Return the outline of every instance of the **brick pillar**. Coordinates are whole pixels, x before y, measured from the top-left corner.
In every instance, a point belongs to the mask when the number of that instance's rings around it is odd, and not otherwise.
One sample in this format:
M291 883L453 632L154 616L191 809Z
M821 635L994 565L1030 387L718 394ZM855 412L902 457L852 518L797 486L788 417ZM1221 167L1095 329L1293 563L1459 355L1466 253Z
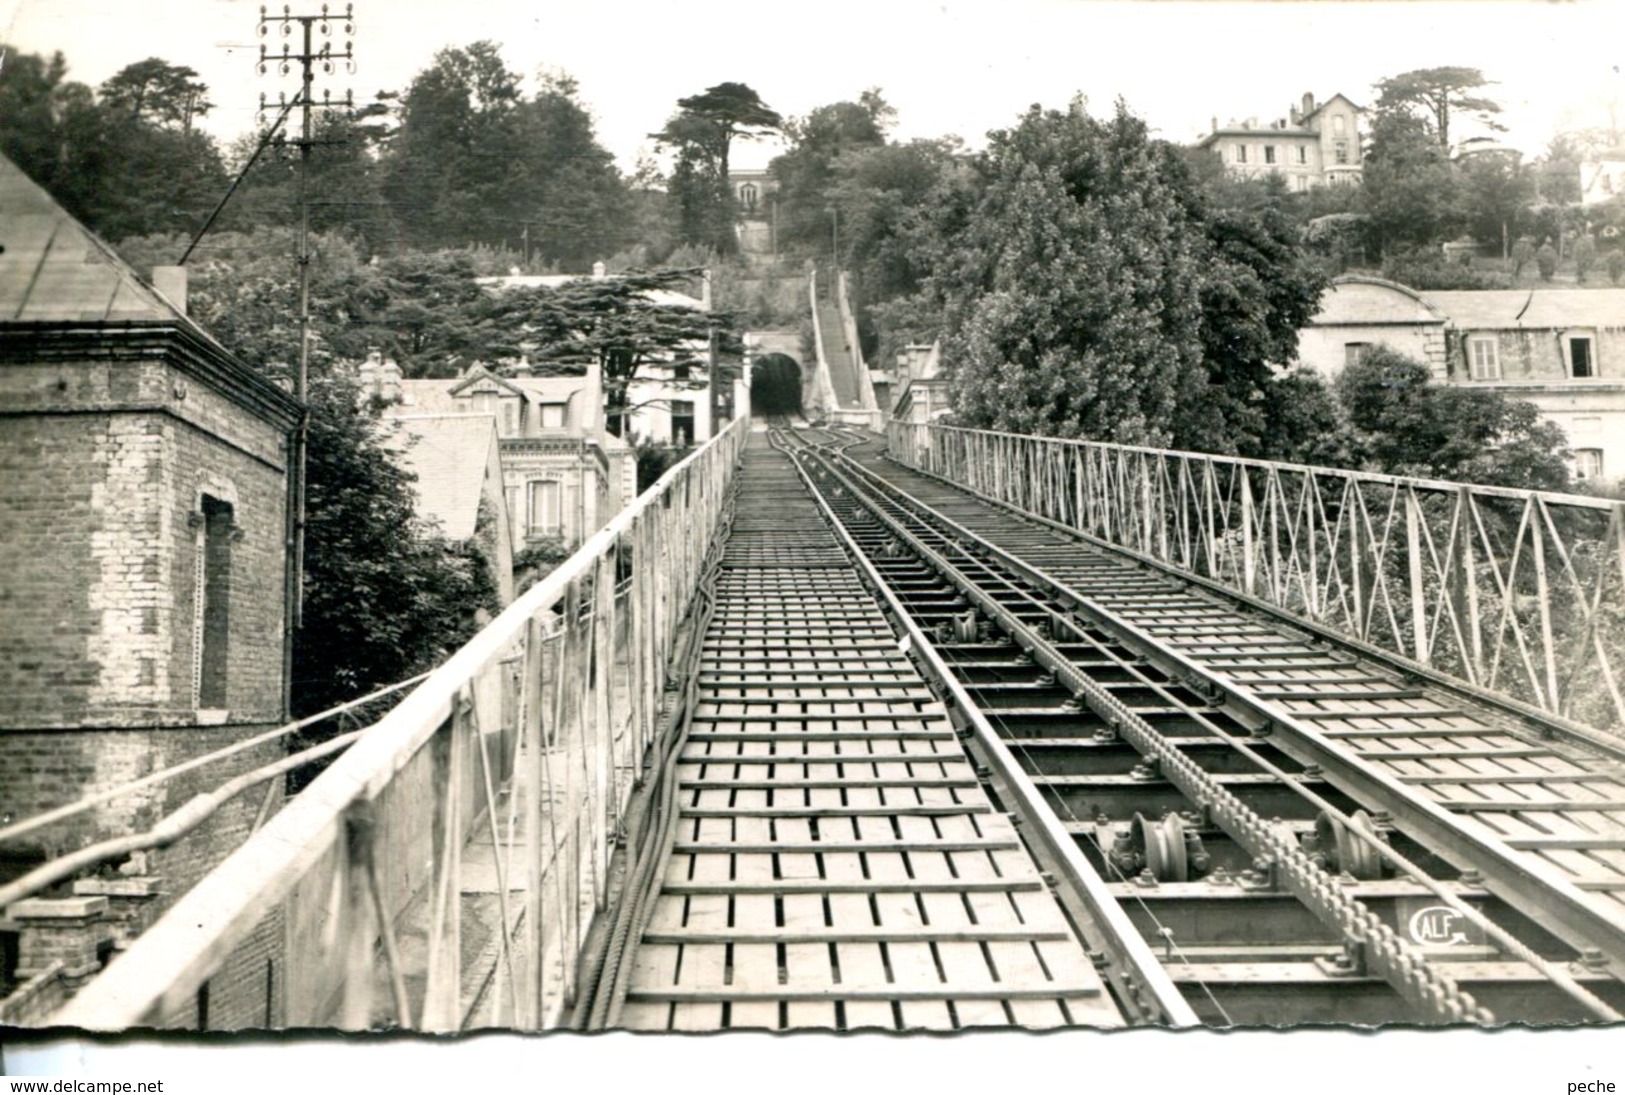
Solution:
M100 897L107 900L106 933L120 950L125 949L157 919L160 910L158 899L162 894L160 879L154 876L80 879L73 884L73 892L76 897Z
M99 970L98 947L110 939L111 933L106 918L109 908L108 898L101 896L76 896L64 898L31 898L12 904L7 911L10 918L19 924L19 961L17 973L21 980L46 971L55 960L63 963L63 983L70 992L75 991Z

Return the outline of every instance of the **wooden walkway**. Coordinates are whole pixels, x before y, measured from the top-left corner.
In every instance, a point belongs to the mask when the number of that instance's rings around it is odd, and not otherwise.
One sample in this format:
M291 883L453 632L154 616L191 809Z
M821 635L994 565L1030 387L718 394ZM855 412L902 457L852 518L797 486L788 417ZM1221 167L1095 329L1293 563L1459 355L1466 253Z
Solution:
M952 1029L976 1026L1119 1026L1120 1014L1006 817L986 797L942 707L916 672L784 457L756 436L741 474L741 496L703 652L698 704L680 762L681 822L651 919L639 943L622 1026L643 1030L790 1029Z

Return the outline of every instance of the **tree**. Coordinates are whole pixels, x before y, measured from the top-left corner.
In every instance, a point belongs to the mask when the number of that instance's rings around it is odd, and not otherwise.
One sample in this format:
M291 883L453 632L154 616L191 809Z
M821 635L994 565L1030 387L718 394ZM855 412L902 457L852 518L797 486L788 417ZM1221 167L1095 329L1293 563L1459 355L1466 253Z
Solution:
M615 167L613 155L598 142L590 112L579 101L577 83L565 73L544 75L539 92L520 108L520 133L523 149L515 205L523 219L528 256L557 267L585 272L593 261L606 258L631 241L629 226L631 199L627 184Z
M678 110L660 131L650 135L661 146L676 151L670 195L681 242L711 247L723 254L732 254L738 245L733 232L734 211L729 172L731 146L735 139L754 139L780 128L783 118L764 104L755 91L743 83L728 82L711 87L703 93L678 100Z
M634 409L629 392L631 384L654 368L675 364L690 369L690 386L698 392L708 388L705 373L708 341L714 337L723 352L738 351L730 315L657 300L656 294L682 283L693 271L670 270L605 278L574 279L558 286L512 288L496 295L485 315L487 352L492 360L527 357L534 362L568 366L597 365L604 383L606 428L614 435L622 435L626 416Z
M1596 263L1597 251L1595 239L1590 233L1584 233L1574 243L1572 252L1576 267L1577 281L1583 284Z
M758 93L743 83L727 82L710 87L703 93L678 100L680 115L703 124L703 128L694 131L705 133L706 147L715 160L718 173L723 180L728 179L730 150L734 139L755 139L779 129L783 123L782 117L763 103Z
M807 116L790 120L783 128L792 146L770 163L769 170L778 183L780 241L803 244L816 253L830 240L830 214L837 175L837 163L841 158L885 145L885 133L896 114L875 88L864 92L857 102L844 101L815 108Z
M1275 430L1285 416L1272 407L1278 400L1298 397L1298 389L1278 383L1277 367L1296 358L1298 331L1312 320L1327 280L1319 265L1310 260L1301 232L1285 211L1287 192L1275 179L1221 192L1231 204L1216 205L1210 192L1198 189L1189 200L1190 216L1202 227L1206 245L1200 265L1201 347L1207 385L1185 389L1175 431L1182 447L1255 456L1282 456Z
M1535 259L1542 280L1549 282L1553 280L1558 264L1559 256L1549 239L1543 241L1536 253Z
M1537 408L1527 402L1509 399L1499 392L1459 385L1434 385L1427 367L1382 345L1367 352L1338 376L1335 387L1351 432L1351 463L1381 472L1532 489L1563 490L1568 486L1566 441L1561 430L1542 420Z
M1536 253L1533 239L1526 235L1518 237L1511 250L1511 258L1513 265L1513 275L1515 279L1521 277L1523 271L1530 262L1534 261Z
M1371 147L1362 172L1361 195L1362 210L1369 218L1373 236L1383 253L1408 247L1426 246L1453 235L1461 206L1456 194L1456 179L1449 159L1420 120L1399 112L1379 113L1373 124Z
M845 153L833 163L834 179L827 196L840 219L844 261L852 275L861 328L873 322L879 328L875 360L891 361L903 346L922 337L928 341L936 337L934 313L918 312L928 323L918 329L909 316L915 314L912 299L920 290L929 269L925 251L918 245L927 220L926 211L939 205L934 194L952 195L963 152L956 139L922 140L868 147Z
M449 543L414 513L413 478L384 450L378 414L366 405L356 384L340 372L313 376L309 394L310 422L306 454L307 514L303 622L295 637L293 680L294 716L310 714L436 666L474 634L480 608L493 613L498 607L490 570L476 548Z
M1113 120L1102 123L1079 111L1064 113L1033 108L1014 129L995 132L959 192L938 189L933 208L922 212L932 226L922 254L929 271L923 291L942 320L954 402L963 422L997 429L1145 444L1169 443L1182 389L1202 386L1198 238L1169 174L1176 153L1148 141L1145 125L1120 106Z
M104 84L102 101L85 85L66 80L67 64L60 53L49 58L14 53L3 47L5 62L0 71L0 148L89 228L114 241L133 235L197 228L226 188L228 178L213 140L174 122L187 107L172 97L173 88L148 90L140 109L129 109L135 81L130 73L155 67L171 74L192 72L155 60L131 66Z
M348 232L359 238L367 255L391 252L398 247L400 229L384 196L384 170L379 157L392 133L384 119L390 108L385 99L352 111L322 111L313 120L313 134L317 141L302 169L298 147L288 142L286 129L280 130L262 150L217 221L216 229L247 231L285 227L298 223L299 172L306 169L310 227L317 232ZM230 149L230 160L241 170L266 136L263 130L242 136Z
M103 105L116 115L125 116L131 121L190 133L194 119L206 115L213 105L207 99L208 87L197 78L199 73L187 66L175 65L158 58L150 58L125 67L101 85L100 94Z
M430 67L417 75L401 100L399 130L390 144L384 190L402 222L407 243L420 247L500 242L517 233L507 220L522 148L518 111L521 99L519 76L505 67L497 44L483 40L466 47L440 50Z
M1459 169L1459 199L1461 203L1461 217L1467 228L1479 242L1500 247L1503 259L1507 257L1513 235L1526 227L1528 208L1534 197L1534 186L1531 174L1524 169L1515 156L1502 153L1486 153L1465 158Z
M1577 203L1581 197L1579 177L1584 154L1575 135L1560 132L1549 141L1545 154L1534 166L1537 195L1544 202L1560 204Z
M1475 116L1487 128L1499 130L1504 128L1489 116L1501 112L1499 104L1488 98L1472 93L1490 83L1478 69L1448 66L1415 70L1379 81L1376 85L1378 96L1376 106L1379 115L1407 115L1422 122L1444 156L1449 157L1452 116L1466 113Z

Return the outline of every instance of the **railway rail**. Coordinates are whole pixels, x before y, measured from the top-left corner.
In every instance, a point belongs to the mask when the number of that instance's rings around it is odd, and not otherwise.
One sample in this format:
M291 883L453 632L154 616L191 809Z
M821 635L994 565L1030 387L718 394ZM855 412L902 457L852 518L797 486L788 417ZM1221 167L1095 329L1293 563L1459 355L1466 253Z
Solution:
M1106 885L1204 1020L1216 1022L1393 1021L1546 1022L1617 1017L1625 996L1620 984L1622 799L1618 760L1587 743L1561 740L1517 711L1493 710L1406 680L1391 667L1347 654L1262 613L1245 609L884 460L876 441L847 431L779 432L886 587L894 605L929 642L962 706L997 730L1074 845Z
M711 583L714 605L702 632L694 694L676 759L675 819L657 893L643 917L624 992L601 1012L606 1025L645 1030L788 1029L945 1029L989 1025L1034 1027L1122 1025L1120 1009L1018 839L1011 818L991 805L943 707L914 669L790 461L758 433L750 442L730 535Z

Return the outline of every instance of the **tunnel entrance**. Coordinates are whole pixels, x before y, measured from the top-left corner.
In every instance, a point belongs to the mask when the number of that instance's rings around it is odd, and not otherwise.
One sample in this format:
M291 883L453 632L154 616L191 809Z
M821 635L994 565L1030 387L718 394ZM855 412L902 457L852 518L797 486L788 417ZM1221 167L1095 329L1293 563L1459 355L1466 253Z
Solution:
M801 413L802 375L800 366L794 358L782 353L767 353L754 359L752 371L751 396L753 413L761 415L786 415Z

